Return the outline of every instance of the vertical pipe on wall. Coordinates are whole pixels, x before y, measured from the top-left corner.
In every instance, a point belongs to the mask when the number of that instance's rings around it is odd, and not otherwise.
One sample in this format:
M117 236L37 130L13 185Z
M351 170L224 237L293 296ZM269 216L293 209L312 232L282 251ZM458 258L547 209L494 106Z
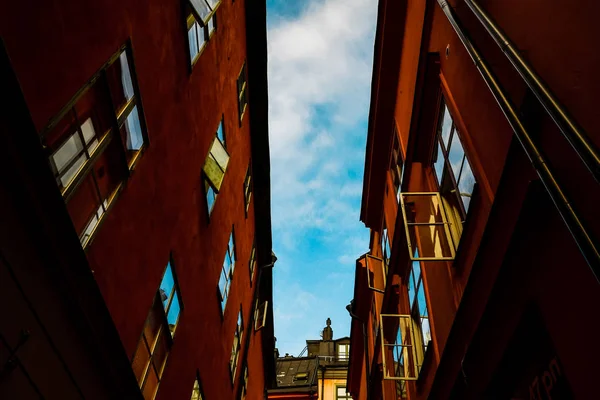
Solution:
M465 0L464 1L495 41L516 70L540 102L548 114L552 119L588 169L592 174L596 181L600 183L600 157L597 147L589 138L586 133L572 117L533 68L529 65L518 51L516 47L495 22L475 0Z
M446 0L437 0L439 5L464 46L507 119L544 186L589 266L596 280L600 283L600 254L591 236L571 204L567 196L556 179L544 156L540 151L522 122L518 113L505 91L477 49Z

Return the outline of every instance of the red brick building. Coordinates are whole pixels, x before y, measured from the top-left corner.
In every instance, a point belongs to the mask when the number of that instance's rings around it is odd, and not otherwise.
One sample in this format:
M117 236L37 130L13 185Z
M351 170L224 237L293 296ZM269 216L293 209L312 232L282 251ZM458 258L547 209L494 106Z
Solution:
M257 0L124 1L84 2L63 0L4 3L0 9L0 83L3 108L0 116L1 191L0 286L7 297L0 318L0 398L190 399L261 399L275 378L271 266L275 260L271 250L270 183L267 108L266 2Z
M600 348L593 338L600 332L600 324L594 316L600 303L598 240L600 233L599 142L595 101L600 82L595 66L600 62L597 48L599 4L594 1L561 2L476 0L380 0L377 26L361 217L371 232L370 252L357 260L348 386L354 399L585 399L598 397L595 379Z

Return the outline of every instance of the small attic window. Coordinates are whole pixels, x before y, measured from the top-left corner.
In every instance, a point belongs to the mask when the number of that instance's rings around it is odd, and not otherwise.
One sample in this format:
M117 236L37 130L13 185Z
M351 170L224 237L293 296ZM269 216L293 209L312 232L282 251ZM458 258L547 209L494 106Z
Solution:
M294 376L294 380L296 381L303 380L307 380L308 378L308 373L304 372L305 373L298 373Z

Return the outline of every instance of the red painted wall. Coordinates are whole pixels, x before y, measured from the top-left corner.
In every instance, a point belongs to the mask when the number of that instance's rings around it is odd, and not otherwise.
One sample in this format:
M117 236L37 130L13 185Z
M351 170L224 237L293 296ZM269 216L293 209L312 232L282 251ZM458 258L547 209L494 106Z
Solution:
M249 323L253 306L248 263L255 232L253 206L246 219L244 213L243 181L250 159L249 105L241 125L238 120L236 79L246 57L245 24L245 0L223 1L217 12L217 29L190 74L183 1L152 1L142 3L129 0L84 2L61 0L55 2L5 3L0 13L0 33L6 45L36 127L41 130L119 47L131 38L135 66L148 129L149 145L87 253L89 262L128 354L132 356L171 251L183 303L179 324L157 399L189 398L197 368L200 374L205 394L208 398L226 398L238 393L238 380L232 388L228 365L240 303L243 309L246 335L254 335ZM231 157L224 181L209 222L206 217L206 203L199 174L222 115L224 116L227 145ZM234 224L237 262L225 315L221 317L217 286L229 236ZM259 337L252 337L249 352L250 399L263 398L262 350Z

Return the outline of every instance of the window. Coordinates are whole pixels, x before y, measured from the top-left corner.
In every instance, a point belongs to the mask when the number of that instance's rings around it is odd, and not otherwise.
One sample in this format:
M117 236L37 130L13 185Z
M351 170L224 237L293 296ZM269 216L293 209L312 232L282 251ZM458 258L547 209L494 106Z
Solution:
M439 192L403 192L400 197L400 206L403 217L403 222L407 239L406 241L411 260L428 261L452 261L455 256L455 248L451 234L451 224L446 217L443 200Z
M207 205L208 215L210 216L215 204L217 196L220 190L229 161L229 157L225 145L225 135L223 125L223 120L221 120L203 168L203 181L204 189Z
M145 399L149 400L154 399L163 373L167 358L173 343L173 338L179 319L181 304L178 287L171 263L169 261L158 290L155 295L153 304L146 320L142 335L138 343L132 362L132 368Z
M50 123L42 133L42 143L48 152L48 160L58 186L65 201L74 226L79 236L81 244L85 248L89 245L105 215L109 211L129 174L137 162L147 141L145 125L130 50L124 45L108 62Z
M229 294L235 266L235 256L234 233L233 228L232 230L226 252L220 277L218 286L221 304L221 309L222 313L224 313L227 301Z
M242 379L241 384L241 389L240 400L244 400L246 399L248 384L248 367L249 366L245 365L243 371Z
M391 254L391 249L390 242L388 234L388 229L387 231L385 220L384 220L382 233L381 236L381 240L382 258L384 262L385 269L385 273L387 276Z
M245 61L243 65L237 80L238 105L239 119L241 123L245 110L248 103L247 92L247 76L246 65Z
M249 165L247 171L244 181L244 187L245 209L245 216L247 217L252 194L252 180L251 165Z
M234 333L234 339L229 363L232 383L235 381L241 347L241 343L243 336L243 328L244 330L242 313L241 306L239 311L236 329Z
M422 350L418 348L418 351L423 353L422 360L431 340L431 333L428 316L428 310L425 293L423 279L421 272L421 268L420 261L412 261L407 284L410 309L412 317L419 329L417 333L421 340Z
M308 378L308 374L307 372L304 372L300 373L296 373L293 379L295 381L306 381Z
M347 361L349 358L349 351L350 345L348 344L338 344L337 349L337 355L338 360L343 361Z
M191 396L191 400L203 400L204 398L202 391L202 388L200 383L199 374L197 373L194 383L192 394Z
M367 278L367 282L369 289L381 293L385 293L386 282L387 278L384 264L383 259L366 254L364 257L365 259Z
M433 168L448 218L453 226L452 235L457 246L462 230L462 224L466 218L475 184L475 178L469 162L460 139L460 135L455 125L452 117L445 103L442 103L439 120L434 153L432 158Z
M393 183L398 202L401 201L399 197L400 193L403 174L403 160L399 142L399 138L397 130L394 123L393 145L392 150L392 154L390 166L390 171L392 178Z
M251 287L254 279L254 274L256 267L256 248L254 243L253 245L249 261L249 267L250 283Z
M268 308L268 301L265 301L259 304L259 303L258 299L256 302L255 309L255 331L259 330L265 326Z
M352 400L352 398L348 392L347 394L347 390L345 386L336 386L336 394L335 399L338 400Z
M190 0L190 12L187 19L188 40L191 66L195 64L206 44L212 36L217 27L217 21L216 10L222 1L219 0Z
M384 378L386 380L406 381L407 380L417 380L422 360L419 353L416 348L420 344L415 338L415 325L411 315L393 314L381 314L380 319L381 323L382 359Z

